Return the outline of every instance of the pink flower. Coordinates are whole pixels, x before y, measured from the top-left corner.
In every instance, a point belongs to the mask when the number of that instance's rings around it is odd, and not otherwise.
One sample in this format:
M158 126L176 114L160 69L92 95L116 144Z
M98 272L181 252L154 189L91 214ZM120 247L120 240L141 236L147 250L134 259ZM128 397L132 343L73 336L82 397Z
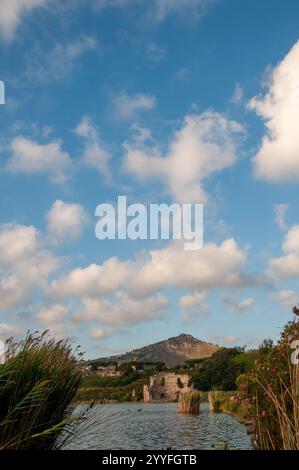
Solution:
M266 417L267 414L265 410L263 410L261 414L262 417Z

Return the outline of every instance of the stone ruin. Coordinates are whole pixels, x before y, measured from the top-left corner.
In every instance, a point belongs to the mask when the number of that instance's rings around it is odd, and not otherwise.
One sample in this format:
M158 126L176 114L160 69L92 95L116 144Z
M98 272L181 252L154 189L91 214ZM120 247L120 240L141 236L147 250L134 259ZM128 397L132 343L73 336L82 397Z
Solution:
M150 384L143 387L143 392L144 402L164 401L173 402L178 400L179 393L180 394L188 391L192 388L188 386L188 384L190 377L186 374L178 374L170 372L161 372L150 377Z

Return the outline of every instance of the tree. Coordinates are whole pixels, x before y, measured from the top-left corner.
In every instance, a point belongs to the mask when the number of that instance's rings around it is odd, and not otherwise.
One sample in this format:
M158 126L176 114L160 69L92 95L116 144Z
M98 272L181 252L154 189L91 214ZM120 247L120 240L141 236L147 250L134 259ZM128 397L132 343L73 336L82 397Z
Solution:
M221 348L213 354L213 356L204 360L201 364L199 368L194 370L191 374L189 384L202 391L219 390L229 391L236 389L236 379L239 374L243 373L245 369L243 364L235 362L234 358L240 355L240 348Z

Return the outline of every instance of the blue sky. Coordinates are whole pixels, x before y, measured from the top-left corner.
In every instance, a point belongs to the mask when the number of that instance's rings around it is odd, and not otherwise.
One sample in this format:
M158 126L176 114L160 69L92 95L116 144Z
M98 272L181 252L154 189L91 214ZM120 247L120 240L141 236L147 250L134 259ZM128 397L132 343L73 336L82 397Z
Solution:
M291 307L298 301L299 243L298 185L299 177L299 4L294 0L243 0L70 0L62 5L56 0L1 0L0 37L0 78L6 85L6 104L0 106L1 195L0 260L0 337L23 334L29 329L49 329L58 336L71 336L92 357L117 353L185 332L205 340L228 346L238 344L254 347L265 337L276 338L282 325L290 318ZM102 202L116 202L118 195L126 195L129 202L150 203L195 202L204 203L204 247L197 252L188 253L171 241L96 240L94 208Z

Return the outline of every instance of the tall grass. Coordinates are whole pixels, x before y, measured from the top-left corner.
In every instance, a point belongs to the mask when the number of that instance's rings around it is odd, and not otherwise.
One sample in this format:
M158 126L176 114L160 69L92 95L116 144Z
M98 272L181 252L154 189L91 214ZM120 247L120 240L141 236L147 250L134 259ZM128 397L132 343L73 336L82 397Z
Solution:
M222 391L210 391L208 395L208 399L210 407L210 411L213 412L222 412L223 410L223 405L227 397L226 393Z
M182 413L187 413L198 414L200 409L201 393L195 390L190 390L190 391L182 393L179 394L179 398L178 411Z
M293 365L289 359L285 377L279 377L279 391L275 390L262 380L257 379L257 384L263 391L265 396L273 410L273 413L276 419L277 425L275 429L268 427L263 418L263 413L267 413L267 411L261 412L257 398L257 421L256 425L257 435L257 441L260 449L267 450L276 450L280 449L287 450L299 450L299 365Z
M59 341L49 338L46 333L41 335L35 334L28 334L26 338L17 344L11 339L7 344L7 350L4 364L0 365L0 449L52 449L58 447L58 438L62 431L66 432L66 436L72 435L74 431L74 424L83 418L86 411L79 417L73 418L74 405L72 403L81 379L76 353L67 341Z

